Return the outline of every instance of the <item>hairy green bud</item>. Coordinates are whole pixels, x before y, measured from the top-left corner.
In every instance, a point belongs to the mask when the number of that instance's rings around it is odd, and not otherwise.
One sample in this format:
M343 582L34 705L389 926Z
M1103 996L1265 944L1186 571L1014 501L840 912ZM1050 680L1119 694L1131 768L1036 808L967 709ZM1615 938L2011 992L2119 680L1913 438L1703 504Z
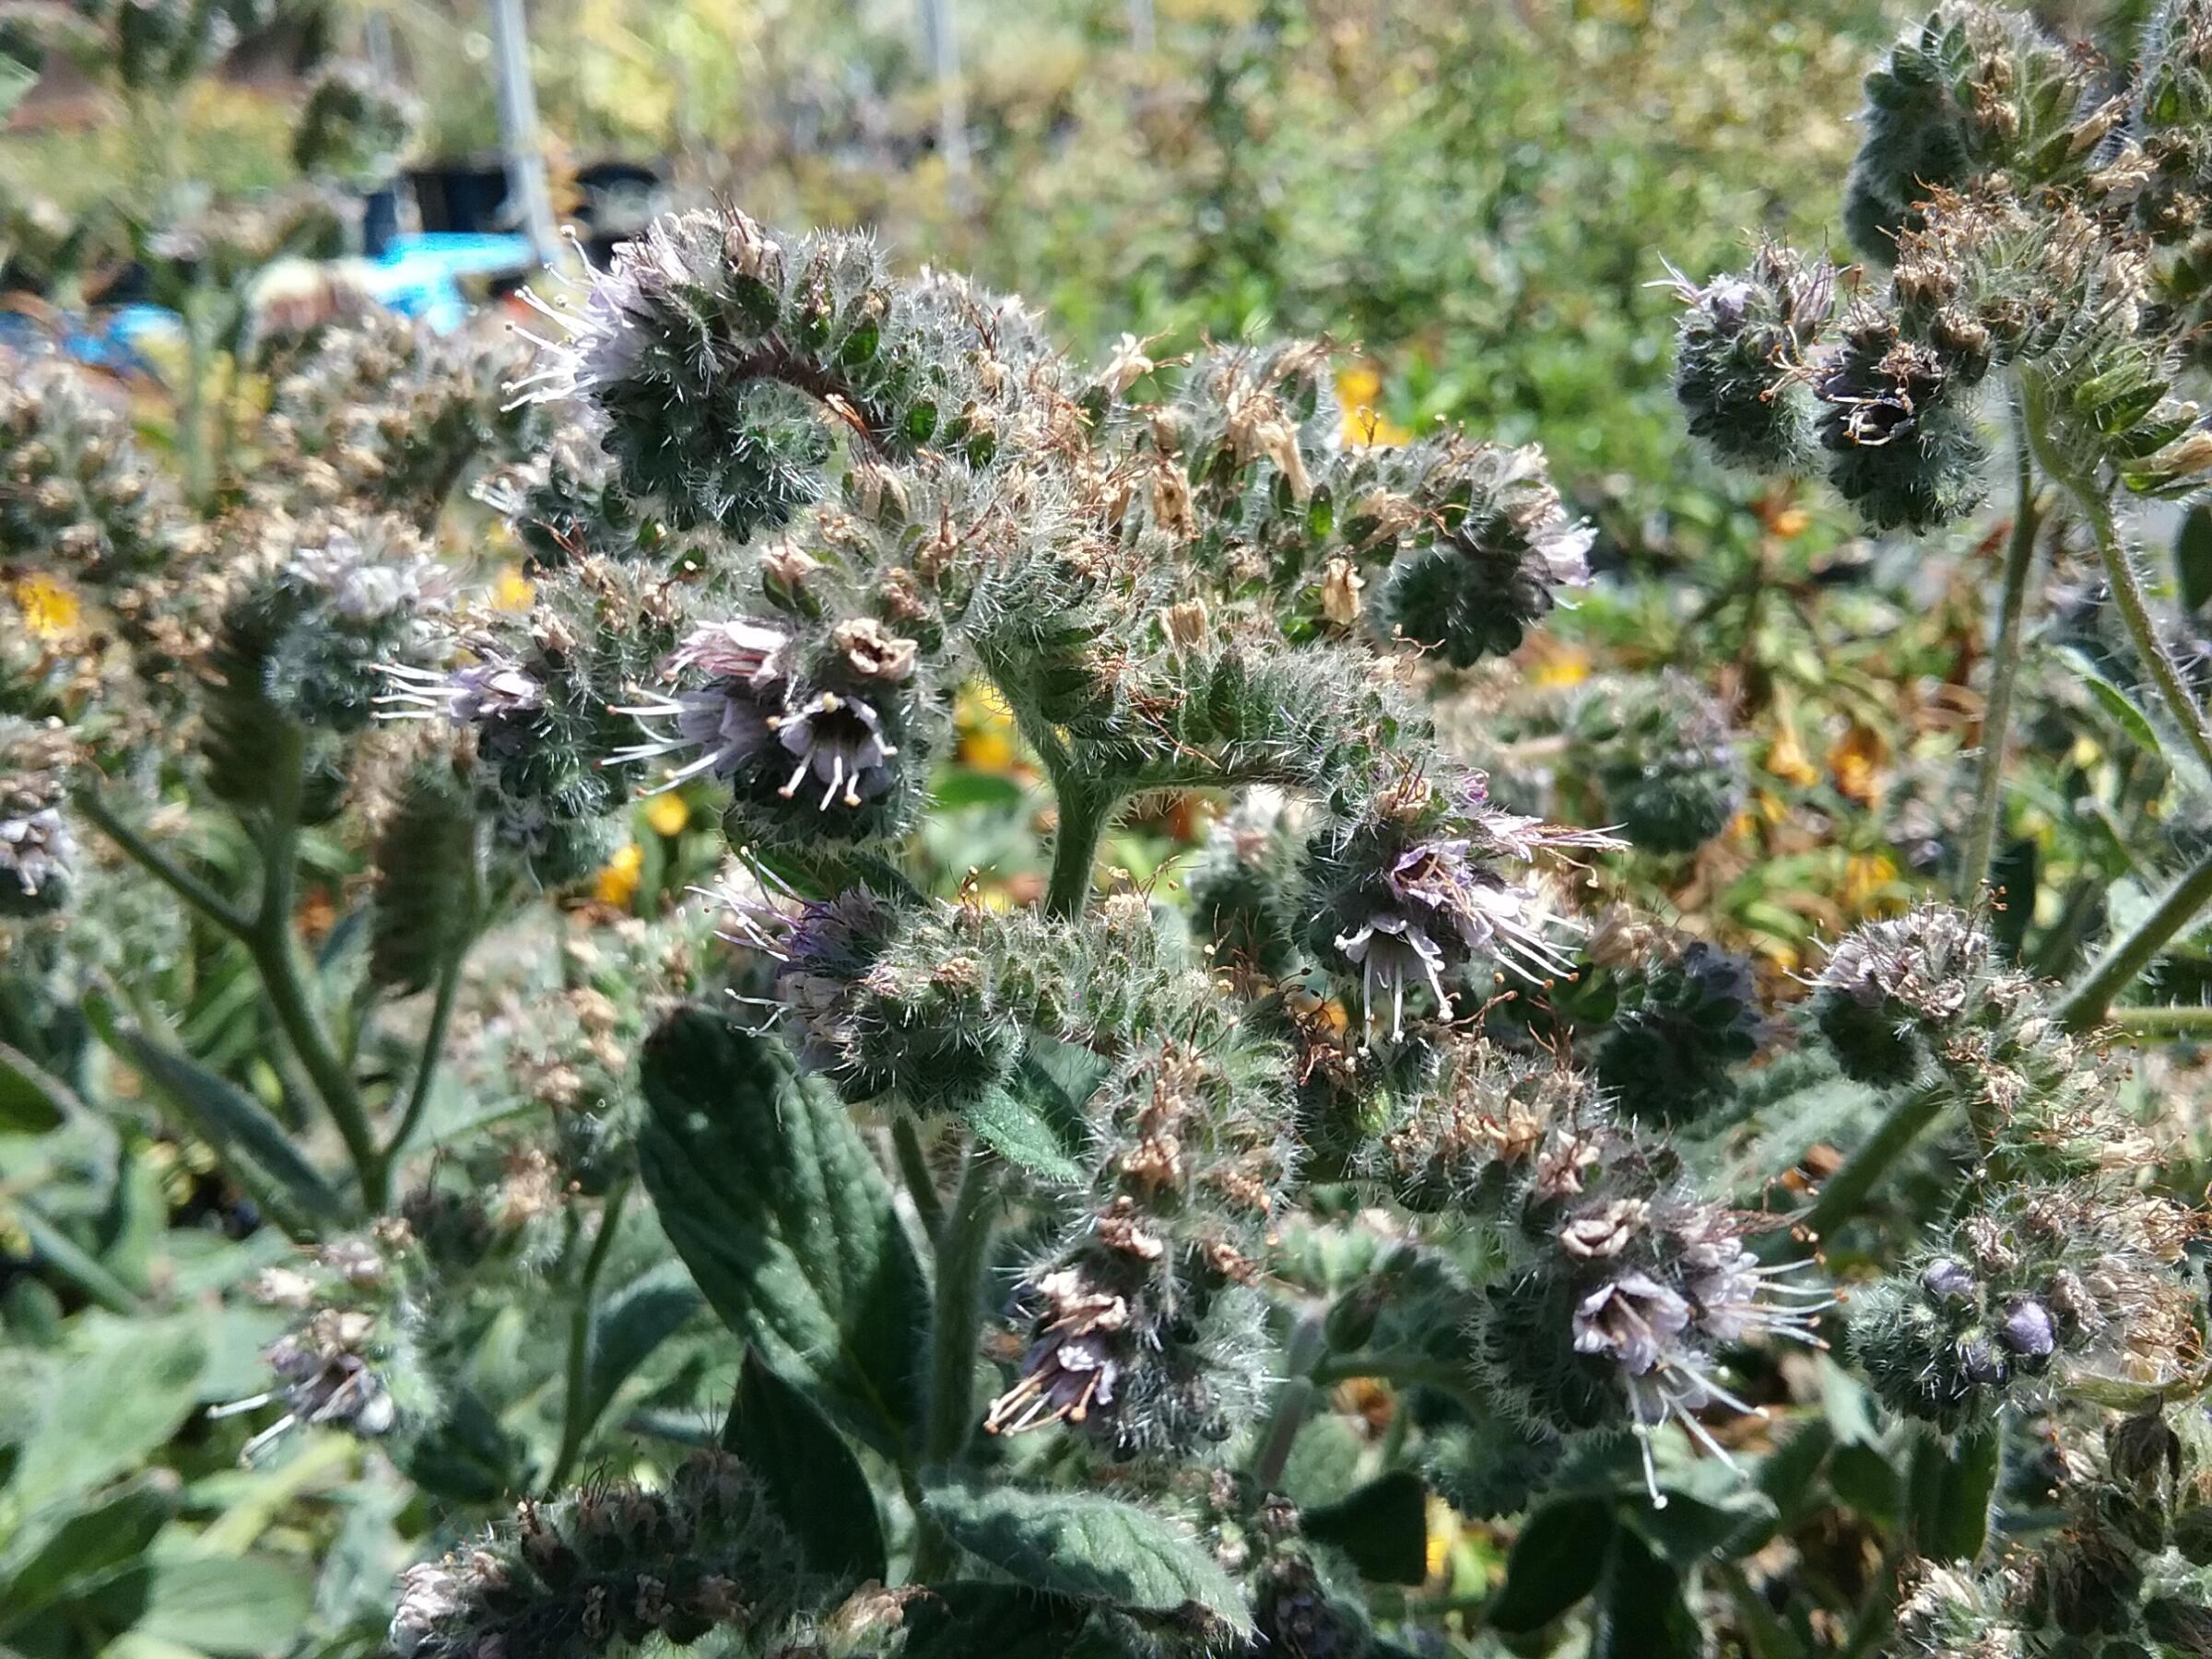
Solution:
M1722 462L1768 471L1795 473L1808 469L1816 457L1815 406L1806 373L1810 354L1829 322L1834 300L1834 272L1825 260L1806 260L1786 247L1768 242L1742 275L1719 276L1701 288L1671 270L1674 290L1686 309L1678 331L1675 389L1692 434L1707 441Z

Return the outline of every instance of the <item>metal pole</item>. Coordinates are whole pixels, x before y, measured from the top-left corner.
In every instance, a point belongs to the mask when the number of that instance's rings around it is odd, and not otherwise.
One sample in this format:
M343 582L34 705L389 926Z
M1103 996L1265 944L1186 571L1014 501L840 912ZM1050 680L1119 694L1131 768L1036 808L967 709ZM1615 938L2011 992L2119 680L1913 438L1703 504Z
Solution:
M938 145L956 202L964 199L971 165L954 0L920 0L921 21L924 43L939 94Z
M538 140L537 111L528 62L528 42L521 0L489 0L499 114L512 204L520 212L524 229L540 264L554 264L559 246L554 222L545 166Z
M1149 53L1155 47L1155 18L1153 0L1125 0L1131 46L1139 53Z

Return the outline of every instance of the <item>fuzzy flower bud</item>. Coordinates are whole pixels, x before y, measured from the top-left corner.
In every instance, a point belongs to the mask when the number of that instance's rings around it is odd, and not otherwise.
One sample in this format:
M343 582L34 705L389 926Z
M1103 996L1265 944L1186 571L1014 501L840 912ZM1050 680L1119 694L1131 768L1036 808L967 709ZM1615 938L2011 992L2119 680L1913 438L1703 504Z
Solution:
M1809 467L1817 453L1813 429L1814 402L1805 380L1808 358L1832 312L1834 272L1825 260L1807 261L1783 246L1768 243L1742 276L1722 276L1701 288L1670 268L1675 292L1686 309L1678 332L1676 391L1693 434L1707 441L1723 462L1766 471L1796 472Z
M800 1606L803 1584L794 1547L749 1473L728 1453L707 1450L688 1456L659 1490L624 1482L588 1488L550 1501L523 1501L512 1524L434 1563L418 1563L404 1574L390 1635L399 1659L587 1659L629 1653L655 1639L686 1647L719 1630L745 1643L776 1634Z
M65 794L67 773L76 758L76 744L65 731L0 717L0 917L48 914L66 905L76 874L76 844L61 808Z
M1814 982L1813 1017L1847 1073L1865 1082L1884 1085L1909 1077L1927 1063L1931 1043L1966 1014L1991 950L1987 935L1962 912L1929 906L1895 920L1867 924L1838 944Z

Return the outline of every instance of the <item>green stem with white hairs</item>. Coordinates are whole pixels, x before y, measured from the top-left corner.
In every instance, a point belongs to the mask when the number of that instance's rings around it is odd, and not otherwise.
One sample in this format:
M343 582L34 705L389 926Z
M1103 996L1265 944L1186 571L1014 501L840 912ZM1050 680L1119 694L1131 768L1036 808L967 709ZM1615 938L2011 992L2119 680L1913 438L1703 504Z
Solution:
M2134 927L2114 941L2065 994L2056 1012L2069 1029L2079 1032L2103 1022L2112 1001L2133 982L2161 948L2186 929L2212 899L2212 855L2188 869Z
M1996 637L1992 653L1990 687L1982 726L1982 749L1971 817L1959 874L1960 900L1971 904L1989 871L2002 812L2005 760L2019 661L2025 601L2041 516L2033 460L2026 430L2027 414L2016 404L2013 419L2016 454L2017 498L2014 518L2006 547Z

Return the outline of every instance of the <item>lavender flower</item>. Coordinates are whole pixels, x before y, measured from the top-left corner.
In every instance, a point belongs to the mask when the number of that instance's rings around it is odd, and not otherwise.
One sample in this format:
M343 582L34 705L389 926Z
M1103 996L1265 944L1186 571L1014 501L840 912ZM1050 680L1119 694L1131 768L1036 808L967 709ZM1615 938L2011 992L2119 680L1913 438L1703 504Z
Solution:
M859 697L823 691L793 712L766 720L782 749L797 759L798 765L778 793L788 800L810 776L825 785L818 809L827 811L833 802L853 808L888 793L896 780L888 764L900 751L883 739L883 719L873 705Z
M0 914L46 910L58 904L66 889L76 853L67 825L57 809L48 805L23 811L9 811L0 803Z
M588 403L593 393L621 382L632 373L653 336L652 290L659 284L687 285L694 279L677 242L677 232L700 215L657 218L639 240L619 244L608 267L594 266L571 229L569 239L587 275L581 283L550 266L547 271L564 290L548 300L525 288L523 299L559 332L550 337L518 327L517 331L543 354L535 367L508 384L511 408L528 403Z
M377 700L382 716L388 719L446 718L462 724L477 725L536 711L544 705L545 687L511 659L489 653L481 660L449 671L432 671L397 664L381 665L381 669L394 688Z
M700 753L662 782L664 791L707 773L725 780L766 747L773 728L767 704L782 682L789 637L776 626L740 619L697 628L671 657L666 672L702 671L712 683L702 688L616 711L645 720L673 720L675 730L616 752L609 760L619 764L693 750Z
M1747 1251L1729 1218L1715 1210L1694 1209L1650 1236L1658 1248L1650 1266L1619 1269L1578 1301L1571 1323L1574 1351L1612 1360L1618 1369L1654 1506L1663 1506L1649 1443L1650 1432L1671 1418L1709 1452L1733 1468L1734 1461L1694 1414L1715 1402L1746 1415L1765 1416L1715 1381L1713 1350L1721 1346L1772 1335L1820 1347L1813 1322L1835 1301L1821 1287L1783 1282L1803 1261L1763 1266ZM1609 1253L1574 1249L1577 1235L1563 1240L1571 1255L1605 1257L1628 1247L1625 1238Z
M984 1424L987 1433L1015 1434L1064 1420L1082 1424L1093 1411L1112 1408L1124 1363L1122 1352L1132 1312L1124 1297L1091 1288L1078 1269L1068 1267L1042 1277L1034 1288L1047 1305L1018 1382L991 1405Z
M1554 914L1532 888L1509 883L1477 860L1472 838L1444 838L1419 842L1390 863L1382 884L1389 900L1333 937L1335 947L1360 972L1363 1005L1371 1030L1384 999L1391 1007L1391 1040L1401 1040L1407 986L1424 982L1435 998L1439 1018L1450 1020L1455 1009L1442 975L1477 955L1488 955L1508 970L1533 982L1570 971L1570 959L1546 936L1553 927L1571 925Z

